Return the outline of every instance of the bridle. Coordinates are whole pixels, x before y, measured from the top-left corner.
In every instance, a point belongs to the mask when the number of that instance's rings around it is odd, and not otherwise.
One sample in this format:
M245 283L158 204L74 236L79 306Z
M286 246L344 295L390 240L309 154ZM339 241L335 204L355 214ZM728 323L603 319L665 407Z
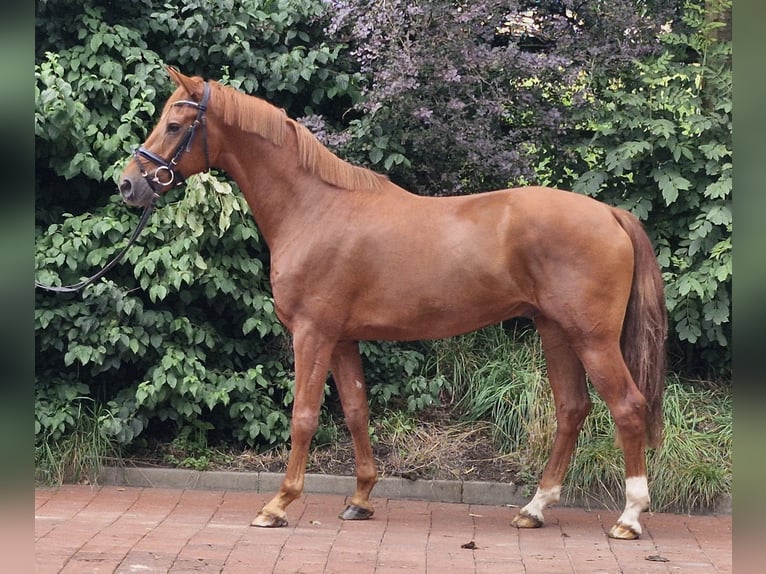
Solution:
M176 148L172 158L168 161L142 146L138 147L133 153L134 159L138 165L142 176L147 179L151 188L155 188L154 183L163 187L177 187L185 183L185 178L176 168L179 159L182 154L190 151L197 129L201 127L203 135L204 148L207 170L210 166L205 112L206 112L210 96L210 84L205 81L201 101L181 100L175 102L170 106L189 106L197 109L197 116L189 127ZM158 166L151 175L140 158L142 157Z
M76 292L97 281L121 260L129 248L136 240L148 221L159 197L154 184L164 187L179 187L185 183L185 178L176 168L182 153L190 151L197 129L201 127L207 170L210 166L205 113L210 99L210 84L205 81L202 96L200 103L189 100L181 100L173 103L172 106L190 106L197 109L197 116L187 130L169 161L141 146L134 150L133 157L139 167L142 176L146 179L154 193L150 203L145 206L137 227L130 237L126 246L96 274L78 283L65 286L55 286L43 284L35 280L35 287L54 292L65 293ZM158 165L152 175L145 168L141 157Z

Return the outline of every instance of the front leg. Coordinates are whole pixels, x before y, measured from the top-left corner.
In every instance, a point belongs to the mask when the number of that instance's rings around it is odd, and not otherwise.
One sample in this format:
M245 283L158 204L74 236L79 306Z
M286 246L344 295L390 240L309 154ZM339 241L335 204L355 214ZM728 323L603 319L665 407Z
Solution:
M375 511L369 500L370 494L377 480L377 472L368 433L369 409L362 365L357 342L352 341L338 343L332 358L331 369L341 401L347 427L352 435L354 446L357 483L356 490L345 510L340 514L340 518L347 520L360 520L370 518Z
M288 525L285 508L302 494L309 448L318 425L319 413L324 394L324 389L334 344L313 331L304 330L294 335L294 347L296 379L291 425L291 446L286 473L278 492L261 510L250 525L262 527L280 527Z

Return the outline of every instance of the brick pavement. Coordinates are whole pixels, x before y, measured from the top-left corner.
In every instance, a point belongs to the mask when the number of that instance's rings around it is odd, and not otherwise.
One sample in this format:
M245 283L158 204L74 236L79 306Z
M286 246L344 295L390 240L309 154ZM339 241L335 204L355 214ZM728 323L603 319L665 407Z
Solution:
M643 514L644 533L639 541L613 541L604 535L619 513L610 511L554 507L546 511L547 527L535 530L516 530L509 525L516 509L510 507L373 498L377 513L370 521L344 522L336 517L345 504L342 495L307 494L288 507L289 527L274 530L253 528L248 525L269 495L264 493L113 486L96 487L67 485L57 489L35 489L35 570L36 574L157 573L291 574L300 573L353 574L407 572L431 574L460 573L556 573L700 573L730 573L732 569L731 515L695 516L664 514ZM476 544L474 550L460 547L469 542ZM667 561L646 560L654 555Z

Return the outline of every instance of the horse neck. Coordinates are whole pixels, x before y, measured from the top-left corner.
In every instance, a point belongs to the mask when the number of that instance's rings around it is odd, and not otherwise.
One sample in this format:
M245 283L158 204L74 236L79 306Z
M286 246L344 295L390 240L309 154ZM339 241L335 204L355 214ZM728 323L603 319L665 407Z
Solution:
M223 143L216 165L226 171L235 180L242 191L263 236L272 251L278 243L295 229L300 229L307 217L315 217L323 204L322 195L329 187L299 165L297 146L293 130L289 130L283 145L276 145L259 136L230 127L222 138Z

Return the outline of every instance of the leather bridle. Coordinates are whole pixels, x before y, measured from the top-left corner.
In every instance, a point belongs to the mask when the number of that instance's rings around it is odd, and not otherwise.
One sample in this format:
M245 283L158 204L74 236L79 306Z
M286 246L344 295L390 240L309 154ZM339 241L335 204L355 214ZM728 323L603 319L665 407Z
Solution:
M210 84L205 81L201 101L181 100L173 103L172 106L189 106L197 109L197 116L187 130L169 161L142 146L138 147L133 154L134 159L138 165L142 176L146 178L151 188L155 189L154 183L163 187L177 187L183 184L185 180L184 176L176 168L179 159L184 152L190 151L197 129L201 127L203 135L204 148L207 170L210 166L205 113L207 109L210 96ZM151 175L145 167L141 157L152 162L158 166Z
M142 176L146 179L154 193L150 203L145 207L138 225L129 239L126 246L96 274L78 283L65 286L55 286L43 284L35 280L35 287L54 292L65 293L76 292L93 283L102 277L121 260L129 248L136 240L148 221L159 197L155 184L163 187L179 187L185 182L185 178L176 168L181 155L185 152L190 151L197 129L201 127L207 170L210 166L205 113L210 99L210 84L205 81L202 96L200 103L189 100L181 100L173 103L172 106L190 106L197 109L197 116L187 130L169 161L142 146L138 147L133 154L134 159L138 165ZM159 166L150 174L142 162L141 157Z

